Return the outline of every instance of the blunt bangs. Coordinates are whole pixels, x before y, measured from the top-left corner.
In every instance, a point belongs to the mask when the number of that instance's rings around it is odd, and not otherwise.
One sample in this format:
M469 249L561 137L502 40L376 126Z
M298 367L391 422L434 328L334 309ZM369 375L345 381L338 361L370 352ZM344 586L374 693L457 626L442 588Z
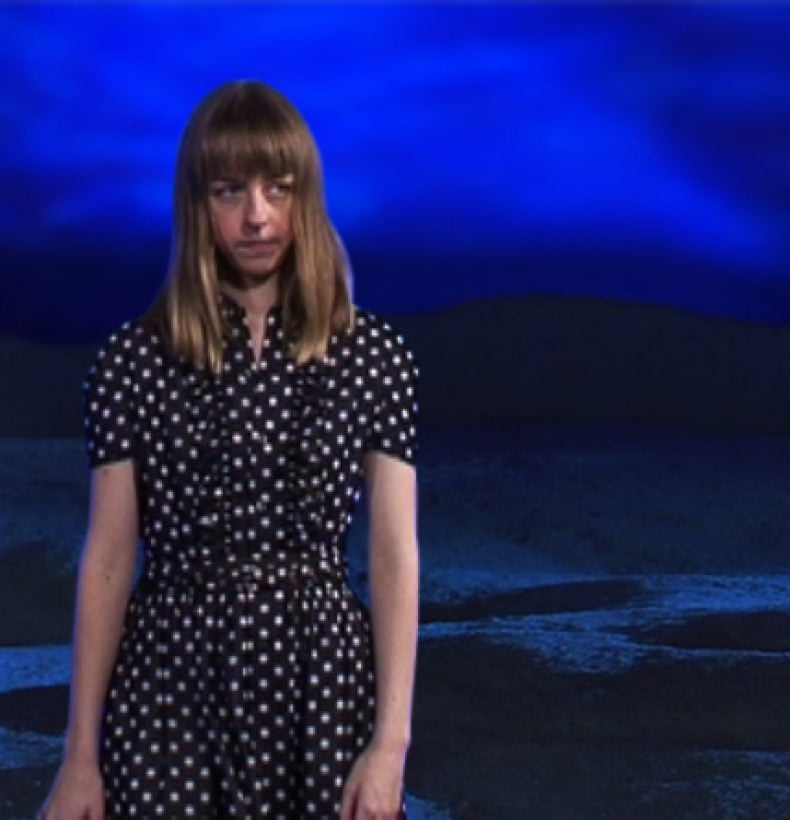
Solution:
M261 174L270 180L293 172L297 186L300 180L300 170L305 167L304 144L298 133L298 123L293 122L287 113L269 99L252 93L230 99L216 110L207 124L201 141L199 177L202 189L213 179L245 179Z

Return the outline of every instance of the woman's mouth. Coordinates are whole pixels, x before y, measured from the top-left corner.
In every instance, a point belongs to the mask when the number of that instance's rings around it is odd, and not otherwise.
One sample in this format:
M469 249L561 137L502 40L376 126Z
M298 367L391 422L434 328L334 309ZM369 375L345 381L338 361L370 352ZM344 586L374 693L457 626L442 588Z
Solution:
M246 241L238 243L238 248L246 253L257 254L268 253L276 249L279 243L277 240L266 240L262 241Z

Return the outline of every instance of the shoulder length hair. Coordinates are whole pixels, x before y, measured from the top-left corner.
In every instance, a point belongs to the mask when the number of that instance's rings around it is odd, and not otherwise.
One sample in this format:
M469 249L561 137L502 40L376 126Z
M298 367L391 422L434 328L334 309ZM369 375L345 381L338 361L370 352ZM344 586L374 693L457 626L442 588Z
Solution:
M168 272L161 290L143 316L159 329L175 354L218 375L222 368L223 315L218 303L219 285L217 255L208 208L209 180L220 178L247 178L261 173L268 179L294 174L292 209L293 241L279 272L279 302L292 356L298 364L325 357L330 334L352 328L356 312L352 300L350 267L341 241L327 214L320 155L307 124L293 104L271 87L259 81L243 80L223 84L207 95L193 112L182 135L177 158L173 199L173 232Z

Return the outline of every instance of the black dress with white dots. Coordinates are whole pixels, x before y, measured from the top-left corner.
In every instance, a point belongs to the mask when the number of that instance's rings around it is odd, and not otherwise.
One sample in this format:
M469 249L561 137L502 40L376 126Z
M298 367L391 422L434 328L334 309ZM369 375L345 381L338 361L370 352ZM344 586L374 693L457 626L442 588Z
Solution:
M131 457L135 464L144 565L129 602L104 704L99 754L108 818L338 818L342 791L349 769L372 735L375 703L375 673L370 612L348 583L346 535L362 490L362 454L375 449L415 464L418 366L402 335L375 313L358 307L354 330L332 334L327 359L298 366L288 352L279 303L268 310L260 361L256 360L245 307L222 291L218 303L231 328L223 335L224 365L219 377L167 352L161 337L140 318L127 320L102 344L83 384L86 449L91 468Z

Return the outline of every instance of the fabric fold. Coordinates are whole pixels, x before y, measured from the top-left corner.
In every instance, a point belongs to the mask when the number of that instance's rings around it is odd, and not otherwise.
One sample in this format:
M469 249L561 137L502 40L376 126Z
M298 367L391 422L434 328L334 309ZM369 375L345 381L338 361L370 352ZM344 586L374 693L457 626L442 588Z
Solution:
M225 539L228 524L225 506L229 501L224 479L226 472L224 458L230 438L221 385L218 380L210 377L204 377L197 382L190 407L195 433L194 443L198 454L197 469L198 482L192 497L192 506L188 520L194 521L198 531L197 535L201 545L222 544Z
M313 360L294 368L292 403L287 433L284 505L288 528L299 545L309 544L322 532L326 518L326 498L325 485L327 474L325 467L326 425L329 410L326 366Z

